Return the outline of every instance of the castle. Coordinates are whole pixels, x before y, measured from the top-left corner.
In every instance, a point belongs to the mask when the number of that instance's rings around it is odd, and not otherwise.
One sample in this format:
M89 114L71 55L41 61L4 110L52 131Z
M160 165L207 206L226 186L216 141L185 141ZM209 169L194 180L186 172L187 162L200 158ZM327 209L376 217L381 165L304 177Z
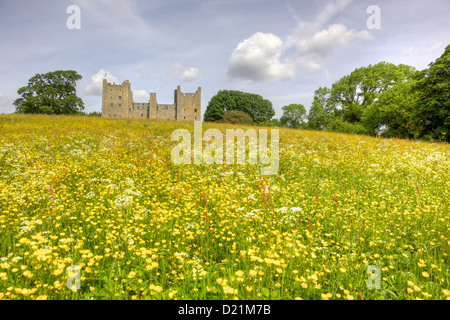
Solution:
M150 119L171 120L192 121L201 120L201 87L194 93L182 93L179 85L174 92L174 104L157 104L156 93L150 93L149 99L149 103L137 103L133 101L133 95L130 82L127 80L120 85L112 84L108 83L106 79L103 79L102 106L102 117L113 118L131 118Z

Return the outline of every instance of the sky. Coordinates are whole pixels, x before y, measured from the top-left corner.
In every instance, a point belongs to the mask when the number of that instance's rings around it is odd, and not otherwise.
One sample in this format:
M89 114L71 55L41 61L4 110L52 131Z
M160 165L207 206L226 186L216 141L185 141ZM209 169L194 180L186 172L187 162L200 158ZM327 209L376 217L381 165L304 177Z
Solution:
M439 57L450 42L450 0L409 1L403 0L217 0L60 0L0 0L0 113L11 113L16 109L11 103L18 97L17 90L26 85L32 76L57 70L75 70L83 77L77 84L77 95L83 99L86 112L101 111L101 84L104 77L110 82L120 83L130 80L135 102L148 102L149 92L156 92L158 104L173 103L174 91L179 84L183 92L195 92L198 87L202 87L202 111L203 115L211 98L220 90L236 90L258 94L271 101L276 112L275 118L281 118L283 106L295 103L310 108L316 88L330 86L355 69L384 61L396 64L408 64L421 71Z

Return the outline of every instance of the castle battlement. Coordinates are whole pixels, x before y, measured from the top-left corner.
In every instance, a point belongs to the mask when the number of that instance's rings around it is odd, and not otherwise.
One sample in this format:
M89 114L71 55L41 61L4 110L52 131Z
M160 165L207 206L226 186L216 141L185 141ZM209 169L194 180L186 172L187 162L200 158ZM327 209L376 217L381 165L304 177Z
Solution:
M194 93L183 93L179 85L174 91L174 104L160 104L157 102L156 93L150 93L148 103L140 103L134 102L130 82L126 79L122 84L108 83L106 79L103 79L102 104L102 116L109 118L130 118L153 119L169 120L190 121L197 121L201 120L201 87Z

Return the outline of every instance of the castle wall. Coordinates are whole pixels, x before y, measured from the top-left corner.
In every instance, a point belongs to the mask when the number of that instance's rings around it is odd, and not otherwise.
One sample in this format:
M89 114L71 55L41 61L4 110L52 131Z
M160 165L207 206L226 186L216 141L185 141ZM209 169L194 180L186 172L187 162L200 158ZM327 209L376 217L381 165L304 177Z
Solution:
M182 93L179 85L175 91L175 103L177 107L177 120L186 121L194 121L201 120L201 88L198 88L197 93Z
M132 103L132 105L133 106L129 107L129 118L139 118L143 119L145 118L149 118L148 111L149 107L149 103Z
M156 119L165 120L176 120L175 113L175 104L157 104L156 117Z
M126 80L121 85L109 84L106 79L103 79L102 106L102 117L119 118L153 119L168 120L191 121L201 120L201 88L199 87L196 93L182 93L179 85L174 92L174 104L157 104L156 93L150 93L149 99L149 103L134 103L133 98L130 81Z
M129 108L133 102L133 98L131 88L129 81L123 81L122 85L110 84L104 78L103 82L102 103L102 117L121 118L129 118Z

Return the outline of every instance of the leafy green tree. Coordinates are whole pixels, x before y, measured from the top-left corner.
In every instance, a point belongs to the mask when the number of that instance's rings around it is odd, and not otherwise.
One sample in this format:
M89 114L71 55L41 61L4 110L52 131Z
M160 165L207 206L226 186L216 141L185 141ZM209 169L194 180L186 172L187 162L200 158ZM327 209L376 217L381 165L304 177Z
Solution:
M332 86L330 99L335 102L338 108L342 109L342 119L347 122L352 123L361 122L364 110L373 103L380 93L400 81L403 81L414 74L414 68L404 65L397 66L391 63L381 62L375 65L356 69L349 75L345 76L333 84Z
M271 120L275 113L271 102L259 95L232 90L223 90L218 92L215 96L213 96L209 102L204 115L204 121L218 122L222 120L226 112L234 110L242 111L251 116L253 122L259 123Z
M450 45L448 45L442 55L429 65L429 68L422 71L417 75L417 82L413 89L420 92L418 99L414 106L412 117L413 119L415 136L418 138L425 138L436 139L446 141L450 141Z
M301 104L291 104L286 106L282 107L283 113L282 117L280 119L280 124L283 126L291 128L300 128L303 123L304 125L306 118L306 112L305 107Z
M313 102L307 116L308 122L308 127L312 129L324 129L329 123L333 119L339 116L338 110L337 110L335 102L330 99L331 93L331 89L325 87L321 87L316 90Z
M13 104L16 106L16 113L34 113L57 114L77 114L84 109L84 105L82 99L76 96L76 81L83 77L75 71L65 71L60 70L43 74L37 74L30 79L27 86L21 87L18 91L20 98L16 99Z
M389 137L410 138L414 138L412 120L411 116L413 111L413 107L418 97L419 92L413 89L416 83L414 79L409 80L397 83L393 86L387 89L380 94L377 100L364 111L363 122L370 134L382 133L383 136Z
M241 124L251 124L252 122L252 118L246 113L242 111L236 110L230 110L232 111L227 111L223 117L222 121L226 123Z

